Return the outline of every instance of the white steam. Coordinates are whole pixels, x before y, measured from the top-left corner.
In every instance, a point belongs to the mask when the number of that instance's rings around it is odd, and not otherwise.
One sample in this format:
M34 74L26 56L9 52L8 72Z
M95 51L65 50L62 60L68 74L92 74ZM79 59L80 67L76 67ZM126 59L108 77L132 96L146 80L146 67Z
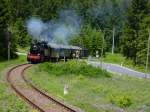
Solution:
M33 17L33 18L30 19L27 23L27 29L29 34L32 35L33 38L39 40L40 38L41 33L42 33L45 26L43 22L42 23L41 19Z
M59 19L55 20L56 21L52 20L48 22L43 22L40 18L36 18L34 17L30 18L27 22L27 30L28 32L34 40L45 41L51 43L68 44L69 39L75 35L78 35L80 31L81 19L76 15L74 11L62 10L59 15Z

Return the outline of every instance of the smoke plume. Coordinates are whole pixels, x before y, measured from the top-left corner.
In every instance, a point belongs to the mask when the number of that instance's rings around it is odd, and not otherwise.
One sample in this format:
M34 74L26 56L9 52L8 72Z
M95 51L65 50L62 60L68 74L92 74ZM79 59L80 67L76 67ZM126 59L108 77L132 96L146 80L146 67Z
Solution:
M27 22L27 30L29 34L30 34L34 41L35 40L42 41L46 41L50 43L68 44L69 39L75 35L78 35L80 33L81 19L80 17L76 15L75 11L71 10L61 10L59 14L59 18L56 20L51 20L47 22L43 22L40 18L34 17L30 18Z

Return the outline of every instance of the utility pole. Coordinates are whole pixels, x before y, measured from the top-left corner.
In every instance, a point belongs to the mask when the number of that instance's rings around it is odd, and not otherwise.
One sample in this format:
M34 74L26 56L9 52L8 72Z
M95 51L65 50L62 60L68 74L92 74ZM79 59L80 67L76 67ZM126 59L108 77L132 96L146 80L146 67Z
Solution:
M115 35L115 27L113 27L113 33L112 46L112 54L114 54L114 43L115 39L114 41Z
M104 45L104 41L105 33L105 29L104 32L102 39L102 44L101 57L101 66L102 68L103 57Z
M11 44L9 40L8 42L8 62L10 59L10 44Z
M10 59L10 44L11 46L10 39L10 29L9 27L6 31L7 43L7 54L8 62Z
M150 46L150 29L147 31L149 31L149 35L147 47L147 52L146 65L145 69L146 73L148 70L149 58Z

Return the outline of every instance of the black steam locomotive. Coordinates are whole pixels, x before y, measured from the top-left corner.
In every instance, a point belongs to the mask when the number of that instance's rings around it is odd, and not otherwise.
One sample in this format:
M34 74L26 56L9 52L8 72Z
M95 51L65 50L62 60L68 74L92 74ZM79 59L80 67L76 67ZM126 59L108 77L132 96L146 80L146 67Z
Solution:
M88 55L88 51L87 49L83 49L79 47L75 46L65 45L56 44L52 43L40 42L35 42L37 43L32 43L30 50L27 56L27 61L30 62L35 62L35 63L47 61L59 61L61 59L65 59L63 60L78 58L87 57Z

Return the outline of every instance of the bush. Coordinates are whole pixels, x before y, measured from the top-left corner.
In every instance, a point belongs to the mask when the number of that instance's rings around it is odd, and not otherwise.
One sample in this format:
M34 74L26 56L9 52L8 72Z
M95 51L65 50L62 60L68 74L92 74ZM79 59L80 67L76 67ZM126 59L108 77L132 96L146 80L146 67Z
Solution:
M86 65L88 64L85 62L80 62L76 61L72 60L74 61L63 62L55 63L43 63L39 65L39 69L38 70L42 71L46 71L50 73L52 75L67 75L71 74L75 75L79 75L83 77L85 76L94 77L110 77L111 75L109 73L98 68L96 68L90 65Z
M75 78L78 80L84 80L86 78L84 76L80 74L81 75L79 75Z
M128 107L132 104L131 97L130 99L129 95L110 95L109 98L110 102L117 105L122 108Z

